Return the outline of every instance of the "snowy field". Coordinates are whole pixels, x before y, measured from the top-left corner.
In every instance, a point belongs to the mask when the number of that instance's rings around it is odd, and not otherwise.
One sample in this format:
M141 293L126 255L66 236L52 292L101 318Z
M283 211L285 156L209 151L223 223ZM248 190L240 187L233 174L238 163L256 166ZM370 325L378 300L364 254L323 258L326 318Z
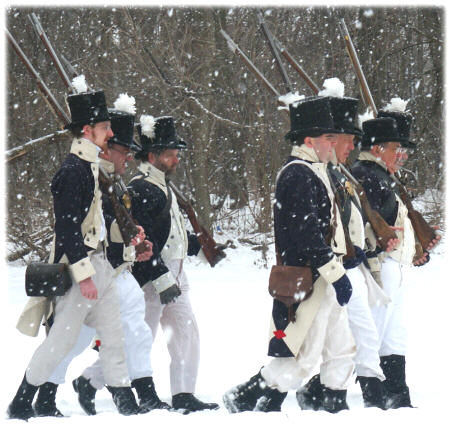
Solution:
M10 264L7 268L7 294L3 294L3 339L1 398L0 407L3 419L0 427L72 428L104 426L108 428L129 424L136 428L216 428L223 427L246 428L355 428L451 428L451 414L450 410L451 390L450 378L451 358L449 352L451 320L450 265L449 258L445 258L445 246L441 245L434 253L429 264L423 267L407 269L405 275L409 291L409 351L407 357L407 376L413 404L419 408L383 411L378 409L364 409L358 385L352 385L347 392L350 410L334 415L323 412L301 411L297 404L294 392L290 392L280 413L262 413L250 412L231 415L223 406L221 398L225 391L255 374L267 360L266 354L271 300L267 292L269 269L261 268L260 253L239 244L237 249L227 249L228 257L213 269L192 259L185 265L191 288L191 298L201 334L201 361L196 393L202 400L220 402L220 410L182 415L178 413L158 410L144 415L126 417L118 414L106 388L97 393L96 406L98 412L97 416L86 416L79 406L70 382L78 376L85 367L96 359L97 352L88 349L74 361L69 369L66 381L58 390L57 405L67 419L45 418L31 419L28 423L16 420L6 420L6 409L17 389L32 353L44 337L43 329L38 338L25 337L15 329L17 319L26 301L24 290L24 266ZM169 375L169 357L161 330L155 341L152 357L156 387L161 399L170 402Z

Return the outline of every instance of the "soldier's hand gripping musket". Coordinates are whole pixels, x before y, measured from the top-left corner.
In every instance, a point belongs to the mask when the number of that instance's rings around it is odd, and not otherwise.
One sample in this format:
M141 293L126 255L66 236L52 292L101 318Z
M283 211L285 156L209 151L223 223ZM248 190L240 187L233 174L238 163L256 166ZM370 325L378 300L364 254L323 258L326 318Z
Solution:
M227 256L223 250L224 246L218 245L210 234L198 221L194 209L189 201L175 185L169 180L169 185L176 197L178 204L186 213L204 253L211 267L213 267L221 260Z

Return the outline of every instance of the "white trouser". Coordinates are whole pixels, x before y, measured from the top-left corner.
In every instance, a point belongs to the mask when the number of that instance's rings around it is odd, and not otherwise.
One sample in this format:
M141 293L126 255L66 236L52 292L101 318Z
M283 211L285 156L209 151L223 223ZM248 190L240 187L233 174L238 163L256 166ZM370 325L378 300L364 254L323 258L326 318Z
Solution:
M118 276L116 280L120 304L121 319L125 338L125 345L128 371L131 381L139 378L151 376L152 372L150 361L150 355L153 339L151 331L144 319L145 311L144 295L138 283L133 276L128 270L123 270ZM56 384L64 384L67 368L71 361L75 357L85 350L91 343L95 334L95 330L86 326L84 326L80 334L77 344L61 363L48 380ZM100 360L98 359L93 365L89 367L83 372L83 376L90 380L91 385L99 390L105 385L105 381Z
M90 346L96 333L95 329L87 326L83 325L80 332L77 342L70 352L68 353L53 372L49 378L48 381L58 385L64 383L67 370L70 364L74 358L83 352L86 348Z
M153 340L152 333L145 320L145 309L144 294L135 278L128 270L123 270L117 279L121 310L121 315L124 333L127 358L127 364L130 380L153 376L152 372L150 356ZM91 385L99 390L106 384L104 378L100 360L97 360L94 364L84 370L82 375L89 380Z
M119 304L115 281L115 272L102 251L91 255L90 259L96 273L91 277L98 291L98 299L90 300L82 296L79 284L75 282L66 294L56 299L54 322L47 337L34 353L26 372L26 379L31 384L37 386L47 382L59 364L77 343L83 323L95 329L103 341L99 354L105 374L105 378L110 386L121 387L130 385L126 364L126 354L124 349L123 334L120 318Z
M357 348L355 359L356 372L357 376L372 377L378 377L381 381L385 380L380 364L379 353L379 336L368 301L368 289L363 272L357 267L346 271L347 275L352 285L353 291L347 307L349 323Z
M391 302L386 306L372 307L372 313L378 330L380 342L379 353L380 356L385 356L393 354L402 355L406 355L407 343L407 333L404 308L405 302L404 296L405 288L402 284L402 271L400 263L389 257L388 257L381 263L381 278L384 291L390 298Z
M155 338L159 323L166 335L169 354L171 359L170 370L171 394L175 395L179 393L194 393L198 370L200 355L200 347L198 326L194 316L189 297L189 287L186 276L182 268L183 260L177 259L165 264L174 276L182 292L175 302L164 305L161 304L159 295L150 282L143 287L146 305L146 320Z
M356 347L349 326L346 308L339 306L333 286L328 285L322 302L303 343L297 357L279 358L273 358L260 372L270 388L276 388L283 393L301 387L303 380L311 376L312 372L321 356L322 360L320 371L321 382L331 389L338 390L346 389L351 381L354 368L354 358Z

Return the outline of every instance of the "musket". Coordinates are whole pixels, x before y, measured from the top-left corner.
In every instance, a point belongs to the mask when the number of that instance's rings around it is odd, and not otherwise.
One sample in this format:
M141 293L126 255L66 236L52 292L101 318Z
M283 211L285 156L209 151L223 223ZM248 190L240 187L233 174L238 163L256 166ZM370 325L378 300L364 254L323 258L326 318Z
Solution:
M168 184L176 196L178 204L186 213L204 253L211 267L213 267L221 260L226 257L225 252L218 245L210 234L203 226L199 224L194 209L188 199L184 197L181 191L169 180Z
M221 29L220 31L224 38L226 39L229 49L241 59L249 69L277 99L278 104L284 107L287 105L278 99L281 95L274 87L264 76L240 48L225 31Z
M39 38L40 38L52 60L60 77L63 81L66 87L71 88L72 93L75 91L69 78L62 65L45 32L43 29L39 19L35 13L28 14L28 16Z
M276 63L285 85L286 92L294 92L292 84L284 67L283 67L281 59L279 55L279 52L276 46L273 38L271 33L266 24L266 22L261 11L257 11L257 15L261 29L265 36L269 44L272 53L276 60Z
M353 184L359 198L363 212L368 220L375 234L378 245L382 250L386 250L389 240L398 238L394 230L392 229L378 212L371 208L366 194L362 186L342 164L339 164L340 168L343 173Z
M46 102L58 120L64 124L70 123L70 119L66 112L62 109L58 102L33 66L28 58L22 50L17 42L10 32L6 29L6 34L9 42L16 53L30 74L34 79L38 87L39 92ZM23 154L27 152L23 152Z
M365 104L371 108L373 112L374 117L377 118L377 109L365 77L361 66L355 49L348 30L346 25L344 19L340 19L339 24L341 33L344 40L347 52L350 59L359 82L361 91Z
M415 259L424 252L428 252L427 248L430 243L436 236L435 230L431 228L418 211L414 209L410 198L407 191L402 183L393 175L390 175L396 183L397 183L401 198L408 210L408 215L417 238L422 248L422 253L418 248L416 254ZM355 72L358 78L363 97L365 102L372 110L375 117L377 117L377 109L358 59L355 49L343 18L340 21L340 28L346 44L346 48Z
M320 89L305 71L297 62L294 58L286 49L280 42L276 37L272 36L274 41L275 45L280 53L287 61L298 73L312 90L317 95Z
M427 248L431 241L436 238L436 232L425 220L422 215L418 211L413 208L412 202L410 198L407 190L403 183L395 176L397 175L392 174L391 177L398 185L399 195L401 199L406 206L408 211L408 216L411 222L417 238L424 252L428 252Z
M61 59L66 69L72 77L72 79L78 77L79 75L79 74L72 65L65 57L62 53L61 55ZM88 91L91 91L92 89L88 84L87 87Z
M279 54L283 55L287 61L298 73L312 90L317 95L320 89L303 69L270 31L267 26L262 13L258 10L258 17L260 25L264 34L267 39L281 74L286 86L287 92L293 92L293 88L291 82L288 77L288 75L283 65Z

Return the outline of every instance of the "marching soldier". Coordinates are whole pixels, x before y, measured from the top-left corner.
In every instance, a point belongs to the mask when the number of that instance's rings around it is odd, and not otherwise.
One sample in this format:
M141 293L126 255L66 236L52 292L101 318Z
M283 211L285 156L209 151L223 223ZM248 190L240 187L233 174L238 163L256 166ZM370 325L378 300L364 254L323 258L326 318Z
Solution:
M392 300L388 305L373 307L373 315L379 335L379 351L381 366L386 379L383 383L385 392L385 408L411 407L409 389L406 382L405 362L407 331L403 315L404 311L406 286L402 284L402 265L421 265L428 261L428 254L416 255L414 231L405 206L398 194L397 185L391 176L398 169L398 160L406 148L412 147L413 143L409 140L411 115L401 112L386 112L381 111L377 119L368 120L363 123L362 151L352 169L353 174L362 183L372 208L380 213L389 225L397 227L399 243L391 252L382 252L377 249L380 266L380 276L384 292ZM428 249L432 248L438 241L439 237L429 244Z
M136 390L139 400L138 413L145 413L155 409L170 409L169 405L161 401L156 393L151 364L150 355L153 339L152 333L145 319L145 306L144 295L138 283L130 271L131 262L127 262L127 250L124 246L122 238L117 229L117 225L112 224L111 231L111 239L112 243L109 248L108 256L113 266L119 273L117 281L127 356L127 364L132 387ZM125 172L124 160L129 160L142 148L133 141L134 123L134 115L126 114L121 111L114 110L110 111L115 137L109 142L111 155L110 162L106 161L104 165L113 173L123 175ZM73 381L74 388L78 394L80 404L87 414L96 414L94 403L96 391L102 389L106 383L101 363L98 359L94 364L84 370L82 375ZM149 260L150 256L143 258L138 255L135 263Z
M298 102L290 107L291 130L286 137L294 143L291 155L277 177L274 211L274 223L277 253L285 267L311 267L314 287L311 295L301 302L288 306L278 299L274 300L272 313L271 334L268 354L274 358L248 381L227 392L222 399L230 412L255 411L279 411L289 389L298 388L315 367L322 354L323 360L321 367L322 381L325 385L324 396L324 409L332 413L347 409L346 397L347 387L351 380L354 367L355 346L349 327L345 307L351 296L352 288L341 259L346 252L345 238L340 216L326 170L326 165L332 156L332 151L337 141L336 134L341 132L334 124L328 97L321 97Z
M134 156L140 161L139 169L141 173L132 180L129 185L133 192L132 209L133 216L144 228L146 234L152 242L154 254L150 260L133 266L133 274L143 289L146 303L146 320L150 327L155 338L159 323L163 330L170 332L168 343L168 350L171 357L170 373L172 400L172 408L183 410L187 413L207 409L217 409L218 405L214 403L204 403L194 396L195 385L197 377L200 350L198 329L189 298L189 286L183 267L184 258L188 255L197 255L201 250L195 234L187 234L184 220L175 197L167 182L169 176L175 172L179 162L179 150L184 149L186 144L176 133L173 117L154 118L148 115L142 115L138 128L142 150Z
M353 288L353 292L347 307L350 327L356 343L357 351L355 358L356 374L361 387L365 406L369 407L373 406L384 409L385 405L383 393L382 382L385 378L380 365L378 350L379 338L375 323L371 311L370 305L382 305L389 300L372 277L361 258L362 262L357 267L346 269ZM357 253L362 254L365 244L365 227L361 206L354 186L343 173L338 164L345 164L350 153L355 147L355 138L361 135L361 131L354 125L357 112L358 100L353 98L328 97L331 106L335 126L343 132L337 135L337 143L334 149L335 156L328 168L330 175L331 181L336 190L336 194L340 202L340 212L342 220ZM301 408L319 410L323 409L323 394L324 386L321 382L319 373L297 392L296 397ZM389 250L397 244L397 240L391 239L389 243Z
M134 404L135 411L142 413L155 408L170 408L167 404L163 406L156 393L153 383L150 356L151 347L153 340L151 331L144 319L145 307L143 294L138 284L128 269L134 261L147 260L151 257L151 243L146 240L148 250L135 256L134 246L125 247L121 234L114 216L114 212L108 196L103 193L102 200L108 233L109 243L107 250L108 259L118 275L116 281L119 298L121 316L125 339L128 372L132 383L132 387L136 387L140 401L140 406ZM120 104L121 110L109 109L111 124L114 135L108 142L108 151L101 154L100 164L110 174L124 175L127 163L133 156L133 152L141 148L133 142L134 122L134 99L121 93L120 98L115 102L115 106ZM96 414L94 399L97 390L103 388L105 381L100 360L97 360L94 364L85 370L82 375L72 382L78 396L79 402L84 411L90 415ZM67 369L72 359L85 350L91 343L95 334L95 329L84 326L77 343L73 350L64 359L49 379L49 383L54 387L64 382ZM54 397L46 403L54 403Z
M53 179L51 189L54 201L55 225L55 234L49 262L64 262L68 264L73 284L65 295L56 299L53 324L46 338L33 355L22 382L8 409L8 417L26 420L34 415L32 402L38 388L45 383L61 361L75 345L83 324L94 327L103 340L100 355L105 377L119 411L124 414L130 414L129 378L127 370L119 306L115 282L115 272L106 257L107 238L98 179L99 171L99 152L107 150L107 142L113 135L104 94L101 90L70 95L68 100L72 121L69 127L74 136L70 153Z

